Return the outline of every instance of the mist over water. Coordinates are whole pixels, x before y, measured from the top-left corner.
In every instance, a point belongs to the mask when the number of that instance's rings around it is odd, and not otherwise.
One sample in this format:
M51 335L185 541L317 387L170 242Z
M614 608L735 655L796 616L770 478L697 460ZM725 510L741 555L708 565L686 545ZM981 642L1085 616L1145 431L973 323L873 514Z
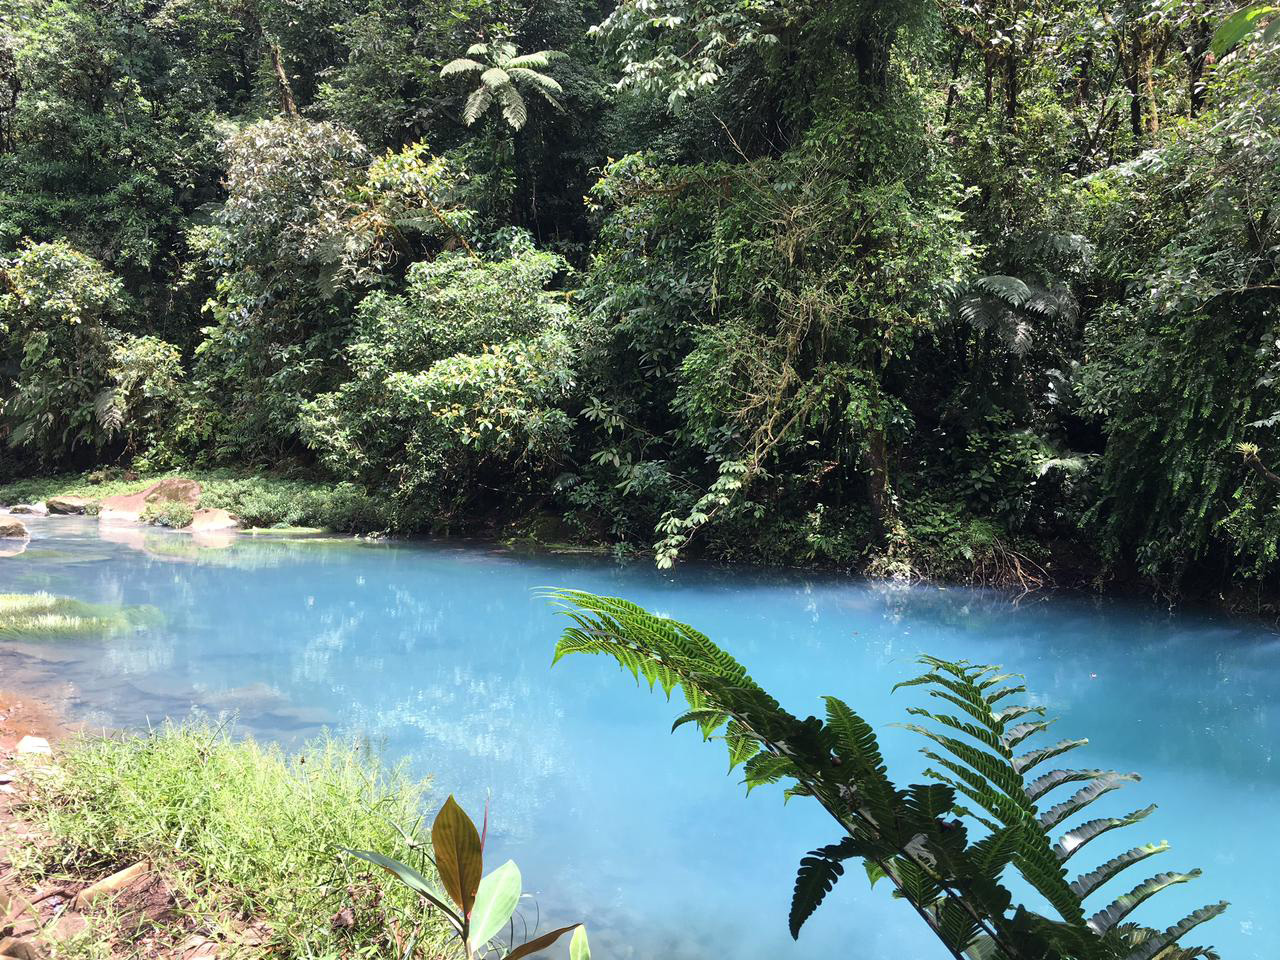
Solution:
M1226 960L1259 960L1280 955L1280 892L1270 879L1280 858L1280 774L1272 756L1280 736L1280 638L1268 625L1088 598L1054 597L1014 604L1000 592L882 584L797 573L681 567L669 573L592 558L519 555L482 545L253 540L203 547L182 534L138 529L103 531L89 518L24 518L33 534L25 553L0 558L0 592L47 591L88 601L157 606L164 621L107 638L29 639L0 636L0 685L36 684L89 724L140 727L195 710L231 714L257 735L299 746L324 728L366 738L391 760L403 758L474 812L490 799L491 863L514 857L537 900L523 911L530 924L585 919L601 957L752 960L844 956L906 960L946 957L907 908L851 870L793 944L785 921L795 869L806 850L839 839L834 825L812 804L764 787L747 799L719 744L706 745L689 729L668 733L682 705L637 688L610 660L574 656L549 669L560 622L537 588L560 585L621 596L696 626L738 657L758 681L799 716L820 711L822 693L842 696L877 728L895 781L917 782L924 763L916 736L890 726L921 700L917 691L890 695L892 684L916 674L918 654L995 663L1026 673L1035 699L1060 718L1055 734L1092 739L1069 764L1140 772L1144 780L1093 804L1089 817L1124 813L1158 801L1161 809L1144 824L1098 840L1069 864L1079 873L1135 843L1169 839L1175 850L1103 888L1114 897L1150 873L1200 866L1205 877L1156 898L1134 916L1162 927L1202 903L1230 899L1231 911L1190 938L1218 945Z

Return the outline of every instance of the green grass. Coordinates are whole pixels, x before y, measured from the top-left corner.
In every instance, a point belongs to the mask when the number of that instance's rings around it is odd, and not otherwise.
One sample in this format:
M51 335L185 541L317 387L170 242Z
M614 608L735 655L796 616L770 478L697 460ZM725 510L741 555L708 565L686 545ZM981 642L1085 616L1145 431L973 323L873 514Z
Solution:
M303 528L351 532L366 532L399 528L401 522L387 499L349 482L335 483L267 475L247 475L241 472L220 469L179 471L141 476L133 480L124 480L121 474L103 471L23 479L0 485L0 504L30 503L56 496L81 496L93 499L138 492L165 476L183 476L198 481L204 488L199 507L225 509L239 516L246 526L256 528Z
M32 777L25 815L52 839L48 846L29 850L19 868L31 880L47 882L64 876L94 878L146 858L169 875L188 914L226 934L238 922L266 921L272 933L262 952L297 958L400 956L397 940L419 929L418 956L436 957L448 952L449 937L440 920L425 913L415 895L391 877L339 852L342 847L377 850L431 870L421 850L411 850L394 823L412 831L423 806L425 785L379 763L363 745L326 739L293 756L249 740L234 740L213 727L195 722L163 728L148 735L74 740L60 750L57 774ZM346 905L354 907L355 927L336 931L330 919Z
M0 639L9 641L67 635L106 634L157 621L160 613L152 607L129 607L86 603L75 599L39 592L30 594L0 594Z

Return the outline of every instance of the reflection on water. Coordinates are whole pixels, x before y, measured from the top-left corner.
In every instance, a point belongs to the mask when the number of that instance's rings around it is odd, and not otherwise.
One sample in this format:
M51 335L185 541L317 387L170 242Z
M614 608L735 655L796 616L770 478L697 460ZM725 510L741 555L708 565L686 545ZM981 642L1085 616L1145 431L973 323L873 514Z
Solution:
M1280 946L1280 900L1265 870L1280 854L1274 831L1256 829L1280 812L1280 775L1271 755L1280 729L1280 639L1262 626L1088 599L1058 598L1014 605L995 592L872 584L796 574L680 568L673 574L579 557L519 557L483 546L373 544L347 540L202 540L152 529L107 528L82 518L28 518L33 538L22 555L0 559L0 592L43 590L89 601L157 606L165 620L108 638L0 645L0 682L43 684L90 724L139 726L192 710L235 713L246 729L296 745L326 726L372 739L475 809L491 798L494 858L515 857L537 894L544 922L586 915L602 954L618 957L804 958L834 954L929 960L943 955L897 905L850 874L794 945L785 920L794 868L804 851L837 838L818 811L761 790L745 801L736 777L724 777L723 754L690 735L667 735L678 706L635 689L606 661L576 657L548 670L558 622L535 588L560 584L620 595L697 625L744 661L758 680L801 716L817 710L819 693L841 694L881 729L892 773L906 783L923 767L909 733L889 727L913 700L888 689L912 673L919 653L1005 664L1025 672L1064 735L1093 737L1079 763L1143 772L1144 783L1097 802L1097 815L1120 813L1158 800L1163 808L1137 842L1170 838L1176 850L1159 869L1205 868L1206 876L1142 915L1155 924L1208 900L1231 899L1234 909L1204 933L1234 960L1275 956ZM1098 840L1098 861L1117 851Z

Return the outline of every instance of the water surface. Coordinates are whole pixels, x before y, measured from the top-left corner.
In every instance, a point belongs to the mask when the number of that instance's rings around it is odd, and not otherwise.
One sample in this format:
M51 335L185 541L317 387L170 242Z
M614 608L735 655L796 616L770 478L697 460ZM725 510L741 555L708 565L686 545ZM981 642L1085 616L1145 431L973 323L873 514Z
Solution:
M1072 764L1142 772L1144 781L1094 803L1090 815L1119 814L1159 801L1161 809L1145 824L1097 841L1071 861L1083 871L1128 845L1167 838L1175 845L1150 872L1201 866L1206 876L1152 901L1137 918L1163 926L1205 901L1232 900L1232 910L1192 938L1218 945L1227 960L1260 960L1280 955L1280 894L1270 880L1280 859L1280 777L1272 755L1280 730L1280 638L1266 625L1067 596L1017 604L994 592L882 584L793 573L683 567L671 573L592 558L518 555L483 545L241 540L226 548L201 548L182 534L133 530L104 531L86 518L25 518L34 536L25 554L0 559L0 592L44 590L89 601L155 605L164 623L110 638L0 643L0 682L50 684L79 720L135 728L192 710L228 711L257 734L295 743L327 727L368 737L477 811L490 796L493 864L514 856L536 896L542 923L586 918L600 957L687 960L832 957L943 960L910 911L851 871L793 944L785 930L794 869L804 852L839 836L816 806L763 788L747 799L719 744L707 745L688 729L667 733L681 706L637 689L610 661L579 656L548 667L560 623L535 588L556 584L622 596L697 626L744 662L758 681L800 716L820 710L819 694L840 694L880 730L891 773L902 784L916 781L923 764L914 735L890 727L919 696L888 691L915 672L920 653L1004 664L1024 672L1063 736L1091 737ZM1145 877L1137 866L1104 890L1119 895Z

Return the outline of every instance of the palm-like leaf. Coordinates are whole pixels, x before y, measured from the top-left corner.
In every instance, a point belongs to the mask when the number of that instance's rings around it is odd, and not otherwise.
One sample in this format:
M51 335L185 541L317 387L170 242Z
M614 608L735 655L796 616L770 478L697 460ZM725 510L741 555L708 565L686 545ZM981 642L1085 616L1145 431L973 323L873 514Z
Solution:
M470 94L466 102L463 113L464 122L468 125L472 124L484 114L492 103L494 98L492 89L485 85L480 85Z
M534 70L512 64L508 64L505 69L514 80L526 81L530 84L543 90L553 93L563 93L563 86L552 77Z
M946 757L928 749L923 752L947 771L933 776L966 794L1007 828L1025 828L1013 861L1026 880L1053 905L1068 924L1078 927L1084 916L1084 899L1127 868L1167 849L1165 843L1136 847L1067 884L1060 865L1086 843L1105 832L1135 824L1151 813L1154 806L1123 817L1093 820L1067 832L1051 847L1048 832L1083 810L1099 797L1140 778L1136 775L1097 770L1054 770L1026 783L1024 775L1042 763L1086 744L1085 740L1065 740L1014 755L1012 745L1044 731L1042 724L1019 724L1020 729L1007 726L1012 719L1043 712L1042 708L1001 704L1017 686L1000 686L1009 677L997 674L997 668L923 658L930 672L899 686L926 686L933 697L961 706L978 724L959 723L953 716L914 709L913 714L927 717L949 730L961 730L979 743L973 744L919 725L909 726L946 750ZM1147 880L1091 916L1086 925L1099 935L1108 931L1149 897L1174 884L1188 881L1200 873L1194 870L1188 873L1163 873ZM1036 804L1062 786L1084 782L1083 786L1065 800L1041 812Z
M1198 873L1164 873L1151 878L1087 918L1084 900L1127 868L1167 849L1164 844L1136 847L1068 883L1064 862L1097 835L1141 821L1153 807L1124 817L1093 820L1066 832L1055 845L1048 834L1101 796L1137 779L1136 775L1089 769L1048 771L1027 782L1032 770L1086 743L1075 739L1022 750L1021 745L1050 726L1042 707L1015 702L1026 686L995 668L924 658L928 673L899 686L921 686L959 712L938 715L916 707L910 713L927 722L909 726L929 739L932 783L897 789L888 777L872 728L843 701L827 697L825 721L812 716L802 721L783 709L734 659L690 626L651 614L628 601L572 591L552 593L572 622L557 645L554 662L569 654L606 654L651 687L682 691L690 707L673 726L696 723L705 738L720 732L729 752L731 769L743 762L747 787L790 780L787 796L813 796L841 826L843 840L806 855L797 874L790 915L793 936L843 874L845 859L862 857L872 880L886 877L957 957L964 953L978 960L1116 960L1188 960L1208 953L1174 946L1180 936L1221 912L1223 904L1203 908L1162 933L1119 922L1151 896ZM1044 917L1014 903L1000 876L1010 864L1054 907L1061 919ZM1067 799L1040 811L1039 802L1067 784L1078 785ZM963 818L979 821L989 831L972 843ZM983 816L956 805L958 796L972 801Z
M561 51L543 50L511 57L504 65L509 68L527 68L544 69L548 68L553 60L566 56Z
M503 68L494 66L487 69L480 75L481 82L496 92L500 89L511 85L511 77Z
M463 57L465 58L458 58L445 65L441 70L441 78L468 72L483 71L485 68L483 64L475 60Z
M470 126L486 113L495 102L499 104L504 121L514 130L522 129L528 118L527 104L517 85L522 84L536 90L557 110L561 106L553 95L564 92L562 86L553 78L539 72L535 68L548 66L552 60L563 55L557 51L540 51L520 56L514 44L502 42L491 45L482 43L474 44L467 50L467 56L453 60L440 71L442 77L480 72L480 85L469 94L463 110L463 122ZM481 57L489 60L486 64L472 57Z

